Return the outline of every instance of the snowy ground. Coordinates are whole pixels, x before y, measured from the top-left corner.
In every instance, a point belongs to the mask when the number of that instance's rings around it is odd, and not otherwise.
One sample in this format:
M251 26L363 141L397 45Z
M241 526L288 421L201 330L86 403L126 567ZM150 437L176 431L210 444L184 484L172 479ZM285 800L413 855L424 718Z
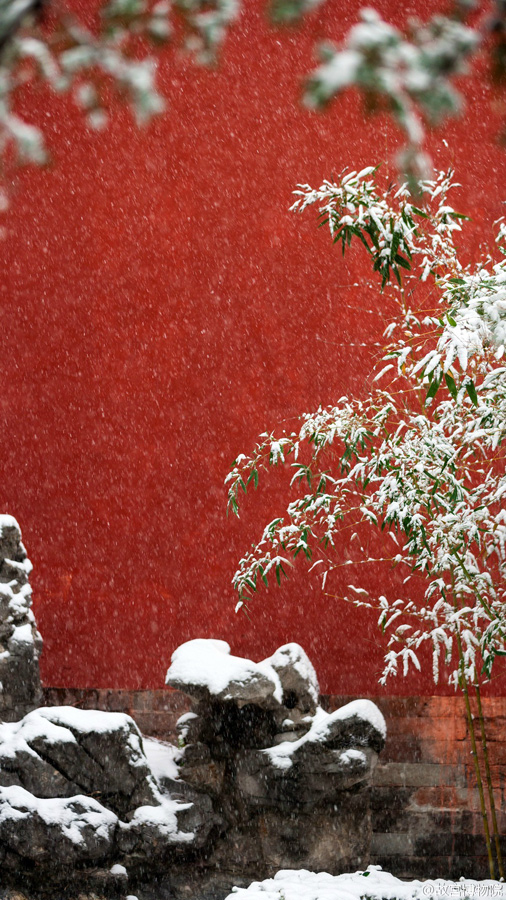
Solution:
M274 878L252 883L248 888L235 888L226 900L360 900L365 897L369 900L422 900L427 897L433 900L478 900L478 898L506 898L506 885L493 881L476 881L467 879L456 882L441 879L433 880L404 882L388 873L381 870L380 866L369 866L366 871L335 876L325 873L315 873L304 870L284 870L277 873Z

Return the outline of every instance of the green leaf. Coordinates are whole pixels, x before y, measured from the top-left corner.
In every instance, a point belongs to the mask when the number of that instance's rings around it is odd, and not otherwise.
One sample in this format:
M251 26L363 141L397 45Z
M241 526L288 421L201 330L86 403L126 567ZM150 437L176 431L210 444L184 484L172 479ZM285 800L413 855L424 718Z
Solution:
M368 252L368 254L372 252L360 228L358 226L355 231L356 236L360 239L363 244Z
M453 327L456 327L456 320L449 314L447 314L447 320L449 324Z
M378 249L379 252L379 243L377 235L377 230L372 225L365 229L367 234L369 235L377 251Z
M435 396L440 386L441 382L441 377L437 378L434 378L430 384L429 388L426 395L426 402L431 399Z
M411 266L408 260L407 260L399 254L398 253L395 257L395 263L408 270L411 270Z
M493 660L492 658L488 658L483 664L481 672L481 674L485 674L490 679Z
M452 376L447 372L444 377L445 377L445 381L449 391L452 397L456 400L457 394L457 388L454 380Z
M478 406L478 399L476 389L473 381L471 379L465 383L465 387L468 394L474 406Z

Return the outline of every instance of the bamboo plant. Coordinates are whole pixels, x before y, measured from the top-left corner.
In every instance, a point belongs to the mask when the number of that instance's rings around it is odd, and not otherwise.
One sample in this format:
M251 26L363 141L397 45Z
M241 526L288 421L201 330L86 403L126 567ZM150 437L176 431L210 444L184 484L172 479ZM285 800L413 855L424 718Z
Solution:
M385 333L386 346L365 398L341 398L334 406L302 415L299 430L262 434L252 453L237 457L227 478L229 510L238 515L241 495L270 467L283 466L290 473L287 506L265 528L257 544L240 561L232 582L238 594L237 609L248 609L255 592L274 575L279 583L300 553L321 576L323 590L330 596L375 610L381 630L388 636L382 680L430 660L435 683L443 674L463 694L480 798L491 878L504 875L479 685L491 678L495 658L506 654L506 485L504 442L506 431L506 272L505 227L500 222L493 254L472 265L463 265L455 241L465 219L448 202L454 185L451 171L420 182L415 206L408 186L383 191L376 166L358 172L344 173L337 182L325 181L319 189L299 185L294 210L300 212L316 204L321 223L345 255L352 244L361 243L378 278L377 290L388 293L396 309ZM343 583L343 574L382 561L402 570L402 589L394 596L371 596L362 584ZM379 532L381 552L372 559L362 545L369 528ZM470 700L474 695L478 713L475 720ZM422 596L412 586L422 581Z

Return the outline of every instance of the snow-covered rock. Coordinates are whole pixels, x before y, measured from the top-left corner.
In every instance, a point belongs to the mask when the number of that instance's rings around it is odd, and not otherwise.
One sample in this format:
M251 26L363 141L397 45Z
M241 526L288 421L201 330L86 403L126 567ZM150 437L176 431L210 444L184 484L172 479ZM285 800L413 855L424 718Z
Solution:
M32 592L28 581L32 568L21 540L21 532L15 519L9 515L0 515L0 720L11 721L19 718L39 704L42 696L39 671L39 658L42 648L42 640L37 628L31 607Z
M182 644L172 655L171 665L167 673L166 682L169 686L182 690L189 695L201 700L213 698L220 702L233 701L239 706L249 703L256 703L271 708L280 704L282 699L282 689L280 680L275 670L268 662L257 663L230 654L230 647L225 641L196 639Z
M159 791L143 750L141 736L133 720L125 714L75 709L71 707L51 707L32 711L19 722L0 724L0 784L16 784L26 787L40 797L68 797L78 793L100 796L107 795L109 807L119 815L126 815L138 806L159 802Z
M386 729L382 714L370 700L354 701L330 714L318 707L305 734L297 740L288 740L259 751L242 754L237 763L237 784L246 803L284 809L293 804L307 812L321 806L339 802L343 792L363 783L367 784L376 765L378 754L385 743Z
M16 786L0 788L0 858L8 869L5 856L14 854L28 862L35 862L40 865L57 864L68 866L84 861L89 862L105 858L110 854L118 821L118 817L92 797L78 795L68 798L39 798L23 788Z
M166 793L152 771L145 753L142 738L133 720L128 715L65 707L35 709L18 722L0 724L0 865L4 872L17 874L20 868L26 878L36 865L37 878L43 875L56 883L69 878L69 871L98 864L106 866L113 879L118 875L110 868L117 864L129 869L148 864L157 868L177 847L191 847L193 851L204 844L214 823L210 801L206 797L198 809L184 795L176 798ZM171 774L178 774L173 760ZM159 751L158 766L163 767Z
M370 837L369 783L387 732L383 716L375 704L367 700L356 701L330 714L318 706L319 690L315 670L301 646L288 643L260 663L231 656L229 645L221 641L192 640L174 652L166 681L191 696L193 710L182 717L178 727L184 746L182 778L197 790L204 790L212 797L214 810L223 823L224 839L216 844L207 863L222 873L243 873L245 861L255 859L255 872L271 873L281 866L301 865L335 871L366 859Z
M364 759L364 753L356 748L370 748L378 754L383 747L386 737L386 724L383 716L377 706L369 700L356 700L329 714L319 707L312 718L310 727L298 741L286 741L264 751L274 766L286 771L295 763L311 756L315 744L326 747L330 751L336 751L347 765L352 760ZM354 747L353 756L350 747Z
M0 871L8 885L36 887L42 880L58 893L64 884L99 894L124 891L133 879L165 878L172 896L221 896L240 879L271 876L281 867L296 866L337 872L366 862L370 838L369 781L385 737L385 722L372 702L360 699L330 714L318 706L318 684L314 668L301 647L289 643L259 663L233 656L225 642L197 640L188 642L174 652L167 680L189 694L194 708L180 719L181 747L143 738L129 715L63 707L40 708L27 713L20 721L0 722Z
M280 679L283 691L282 701L284 706L290 709L297 709L306 714L315 712L319 696L319 686L317 676L314 667L302 647L295 643L290 643L280 647L265 663L270 664Z

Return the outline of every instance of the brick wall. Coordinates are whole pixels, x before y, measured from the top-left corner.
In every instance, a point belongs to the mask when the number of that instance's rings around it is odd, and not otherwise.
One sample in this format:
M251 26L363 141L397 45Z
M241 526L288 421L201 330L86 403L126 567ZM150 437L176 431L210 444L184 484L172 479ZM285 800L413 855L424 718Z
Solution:
M387 720L388 739L375 773L372 798L373 820L372 860L400 877L489 877L479 798L462 696L447 697L374 698ZM506 732L506 698L483 699L483 707L500 833L506 835L505 792ZM352 698L331 697L326 700L330 708L336 708ZM506 839L501 851L506 854Z
M388 733L387 743L375 773L372 795L373 837L371 861L401 877L489 877L479 800L462 697L373 698L386 717ZM175 725L180 715L189 709L189 700L177 691L162 690L148 691L50 689L45 690L45 705L69 705L125 712L133 717L144 734L174 740ZM483 699L483 706L498 815L499 832L506 835L506 742L506 698ZM332 695L324 699L324 704L330 711L356 698ZM506 856L506 838L502 850Z
M176 736L175 726L179 717L190 709L190 700L180 692L167 689L155 690L133 691L109 689L44 688L44 705L49 706L69 705L84 709L95 709L126 713L134 719L143 734L173 741Z

